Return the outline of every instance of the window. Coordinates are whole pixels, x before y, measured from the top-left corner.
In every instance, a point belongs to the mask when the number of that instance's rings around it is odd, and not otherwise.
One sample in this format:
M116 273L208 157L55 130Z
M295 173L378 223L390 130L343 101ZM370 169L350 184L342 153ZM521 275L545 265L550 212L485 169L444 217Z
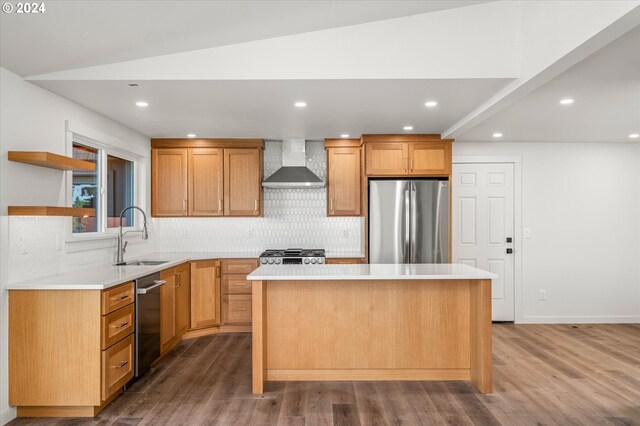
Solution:
M96 170L91 172L85 171L72 171L71 197L72 207L95 208L95 217L72 217L72 234L82 234L106 232L110 228L116 228L120 226L119 220L120 214L124 208L135 204L135 182L134 178L135 162L122 153L118 153L91 141L85 141L84 138L75 137L72 145L73 157L96 164ZM128 210L122 220L122 227L134 227L134 211Z
M73 158L78 159L96 164L96 170L92 172L88 171L73 171L72 188L72 207L81 208L92 208L96 210L96 217L73 217L73 233L98 232L99 192L99 181L98 177L99 169L98 158L99 152L97 149L74 143L73 146Z
M123 209L134 204L133 162L111 155L107 155L107 228L119 227L119 217ZM122 227L133 227L133 210L128 210L123 218Z

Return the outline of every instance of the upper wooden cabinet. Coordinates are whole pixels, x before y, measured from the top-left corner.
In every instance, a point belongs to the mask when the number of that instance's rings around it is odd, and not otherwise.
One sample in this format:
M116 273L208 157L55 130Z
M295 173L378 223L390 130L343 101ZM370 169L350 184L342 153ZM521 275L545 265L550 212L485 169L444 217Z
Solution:
M152 216L159 217L193 216L198 217L232 216L259 216L263 214L262 201L262 152L264 144L262 140L198 139L193 140L165 139L154 139L152 143Z
M189 180L188 191L188 212L190 216L222 216L224 211L223 202L223 168L224 160L223 149L213 148L190 148L188 151L188 176Z
M262 175L262 151L253 149L224 149L224 214L227 216L260 216L262 213L262 189L261 185Z
M326 140L325 145L327 152L327 216L357 216L361 215L362 198L361 194L362 180L362 151L360 145L360 140Z
M366 171L367 175L387 176L394 176L407 174L408 170L408 144L404 143L371 143L366 145Z
M152 149L152 215L158 217L167 216L171 217L187 215L188 183L187 165L188 163L188 151L185 149Z
M410 161L409 170L409 175L449 175L451 172L452 157L451 152L451 143L447 142L440 143L436 142L430 142L428 143L413 143L409 144L409 157Z
M405 175L420 176L450 176L452 159L451 152L451 140L441 140L438 135L363 135L365 145L366 171L367 176L401 176Z

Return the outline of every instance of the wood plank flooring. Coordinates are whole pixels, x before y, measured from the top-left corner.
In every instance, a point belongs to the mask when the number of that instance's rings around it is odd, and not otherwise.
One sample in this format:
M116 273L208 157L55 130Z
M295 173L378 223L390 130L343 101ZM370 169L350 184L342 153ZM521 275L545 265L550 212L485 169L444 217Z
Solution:
M494 324L494 394L482 395L466 382L309 382L267 383L265 395L258 397L251 394L251 339L249 334L232 334L209 336L182 342L148 374L129 388L95 419L15 419L10 425L332 425L577 425L640 425L640 325L526 325Z

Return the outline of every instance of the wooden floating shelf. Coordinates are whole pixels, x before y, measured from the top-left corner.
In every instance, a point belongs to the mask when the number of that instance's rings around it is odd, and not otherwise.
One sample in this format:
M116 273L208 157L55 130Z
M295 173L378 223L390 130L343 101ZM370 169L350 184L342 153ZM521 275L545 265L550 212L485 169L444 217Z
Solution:
M20 151L8 151L8 160L18 162L44 167L66 171L96 171L96 165L97 164L48 152Z
M94 217L97 211L93 208L77 208L67 207L45 206L8 206L8 216L71 216L76 217L80 216L85 217Z

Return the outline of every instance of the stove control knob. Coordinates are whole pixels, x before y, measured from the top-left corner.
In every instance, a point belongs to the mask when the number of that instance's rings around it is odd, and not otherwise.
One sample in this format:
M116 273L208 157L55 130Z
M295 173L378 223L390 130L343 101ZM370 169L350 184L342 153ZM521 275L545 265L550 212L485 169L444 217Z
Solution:
M266 258L262 258L261 260L261 264L267 264L267 262L268 262Z
M318 264L322 264L324 263L324 259L323 258L319 258L317 262Z
M276 264L280 264L281 263L281 259L276 259L275 262Z
M312 257L311 262L312 264L316 264L317 263L317 259L313 258Z
M275 263L274 262L274 259L268 259L268 263L271 264Z
M310 262L311 261L307 258L305 258L304 261L305 264L309 264Z

